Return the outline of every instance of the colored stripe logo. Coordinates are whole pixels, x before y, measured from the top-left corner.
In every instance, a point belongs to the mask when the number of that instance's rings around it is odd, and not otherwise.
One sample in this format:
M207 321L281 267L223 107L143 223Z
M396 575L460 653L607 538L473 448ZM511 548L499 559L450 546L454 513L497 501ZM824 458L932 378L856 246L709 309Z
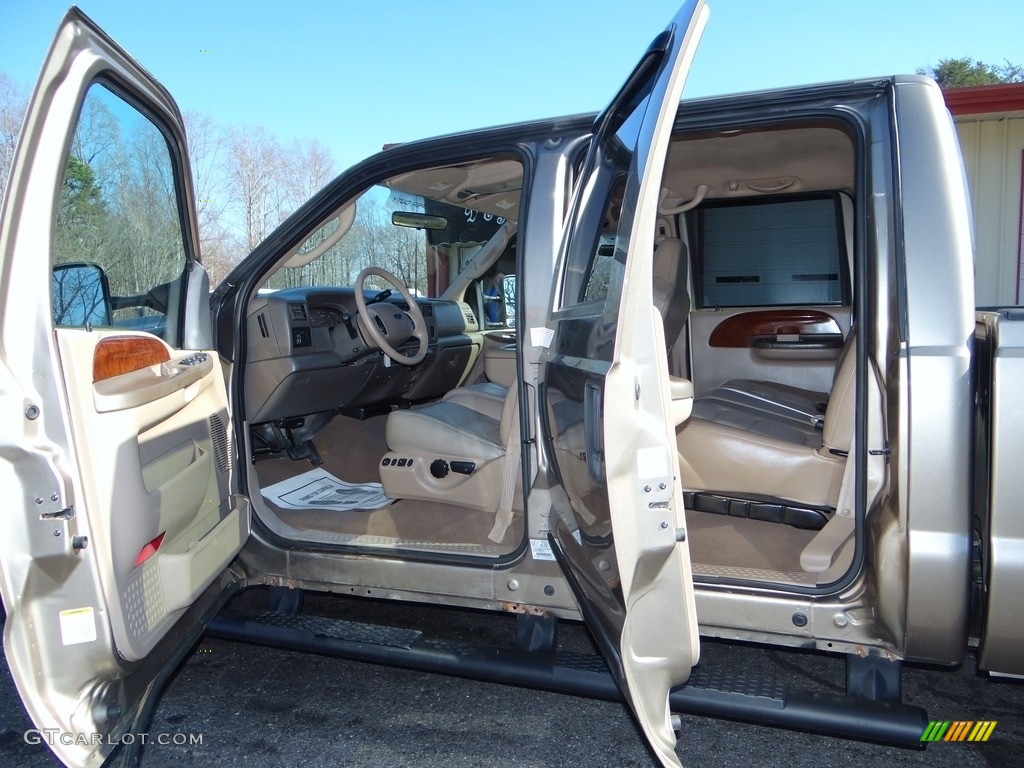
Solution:
M941 741L952 742L987 742L996 727L998 721L931 721L921 736L920 742L937 742Z

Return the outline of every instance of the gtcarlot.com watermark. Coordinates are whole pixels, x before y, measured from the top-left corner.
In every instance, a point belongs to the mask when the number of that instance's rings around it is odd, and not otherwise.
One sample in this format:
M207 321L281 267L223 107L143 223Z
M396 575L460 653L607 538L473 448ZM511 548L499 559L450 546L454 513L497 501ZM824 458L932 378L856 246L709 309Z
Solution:
M52 747L57 745L70 746L111 746L139 744L144 745L149 744L181 746L201 746L203 742L203 733L168 733L164 732L148 733L107 734L93 733L70 733L56 729L30 729L23 732L24 743L32 745L46 744Z

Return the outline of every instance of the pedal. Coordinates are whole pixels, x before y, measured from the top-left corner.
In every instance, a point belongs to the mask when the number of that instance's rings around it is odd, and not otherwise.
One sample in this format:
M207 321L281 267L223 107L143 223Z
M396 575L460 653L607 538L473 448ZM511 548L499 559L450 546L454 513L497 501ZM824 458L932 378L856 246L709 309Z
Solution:
M286 449L288 457L294 461L299 461L308 458L313 466L319 466L323 464L323 460L311 439L301 443L290 446Z

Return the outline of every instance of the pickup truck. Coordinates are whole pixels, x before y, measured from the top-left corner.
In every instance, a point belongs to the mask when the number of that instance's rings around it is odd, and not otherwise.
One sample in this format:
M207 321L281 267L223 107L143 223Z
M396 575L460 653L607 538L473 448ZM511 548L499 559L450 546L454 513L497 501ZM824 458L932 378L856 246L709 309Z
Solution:
M6 612L4 652L28 713L65 765L99 765L113 752L132 760L160 686L203 633L420 669L626 700L660 764L677 766L675 712L697 712L919 746L928 715L900 701L903 661L957 666L976 645L979 667L995 675L1024 676L1024 628L1016 598L1024 582L1024 477L1014 465L1023 450L1024 310L973 310L971 212L956 138L938 87L923 76L887 77L681 102L683 82L708 13L702 0L688 0L601 113L507 126L390 147L339 176L280 226L212 292L198 253L197 221L181 116L169 94L82 13L70 10L58 33L29 106L0 219L0 477L12 506L0 522L0 587ZM410 629L336 621L300 612L303 590L517 614L517 633L511 650L438 643ZM751 643L826 651L847 658L847 696L829 697L698 665L701 636ZM557 625L584 620L605 660L558 652ZM217 615L233 594L269 585L272 603L261 616Z

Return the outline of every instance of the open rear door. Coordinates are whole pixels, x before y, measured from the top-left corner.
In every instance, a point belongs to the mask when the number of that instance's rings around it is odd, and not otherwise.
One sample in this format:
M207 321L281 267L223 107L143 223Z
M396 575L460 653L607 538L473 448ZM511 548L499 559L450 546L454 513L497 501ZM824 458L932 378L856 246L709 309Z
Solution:
M37 731L25 735L31 743L47 743L67 766L98 765L116 747L144 720L157 685L198 636L229 579L224 569L249 535L247 500L231 495L231 427L224 378L216 354L200 350L209 344L209 282L197 258L196 224L181 115L167 92L82 14L73 8L62 22L30 104L0 216L0 478L7 505L0 519L0 587L6 612L4 648L17 687Z
M560 286L552 314L553 346L544 371L549 442L573 513L560 516L549 535L553 549L574 589L577 600L653 750L664 765L679 765L668 697L671 688L685 682L700 653L674 429L674 421L687 415L692 389L687 381L669 379L662 318L655 306L653 290L656 216L663 166L684 80L708 13L702 0L689 0L666 31L657 37L615 99L596 121L594 139L575 192L561 258Z

